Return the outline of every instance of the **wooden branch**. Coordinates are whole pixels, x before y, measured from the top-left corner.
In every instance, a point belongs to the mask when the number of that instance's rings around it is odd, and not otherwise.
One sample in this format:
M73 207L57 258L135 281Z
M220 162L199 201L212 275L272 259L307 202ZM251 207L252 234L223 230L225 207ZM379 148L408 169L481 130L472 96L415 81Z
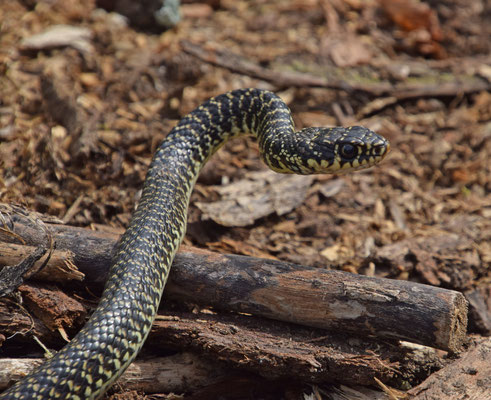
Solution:
M63 252L67 252L64 261L69 264L74 264L85 277L85 282L90 285L95 285L101 288L106 281L108 264L110 264L114 245L119 238L118 234L68 226L48 223L46 225L55 237L56 248L55 257L63 257ZM40 230L26 223L15 214L10 215L14 228L15 233L23 239L29 246L37 246L41 241ZM25 250L21 253L18 246L15 250L10 246L4 246L5 242L10 243L14 240L9 236L0 237L2 249L0 253L6 256L12 252L19 254L29 254L30 249ZM51 261L43 271L48 276L54 274L58 277L61 272L58 263ZM16 258L9 259L5 257L1 260L7 265L11 265ZM81 275L71 273L70 279L79 279ZM39 275L35 276L39 279L43 277ZM56 272L54 264L58 266Z
M409 394L413 395L412 400L438 400L442 399L449 400L474 399L491 399L491 338L483 338L476 341L467 352L463 353L459 359L433 374L421 384L409 391Z
M423 83L404 83L396 85L386 82L367 84L337 80L330 80L304 73L276 71L262 67L239 56L224 50L207 50L196 44L186 41L181 41L182 50L202 61L216 66L228 69L233 72L249 76L269 82L281 88L286 87L320 87L351 92L355 91L367 93L374 97L383 96L390 96L399 101L424 97L446 97L491 90L491 82L479 78L471 79L467 77L460 80L456 79L452 82L437 82L433 84Z
M201 250L185 248L177 255L165 295L184 300L210 305L218 308L248 313L288 322L340 332L375 335L379 337L404 340L452 351L457 351L465 340L467 321L467 304L462 294L457 292L412 282L374 278L335 271L304 267L288 263L233 255L222 255ZM89 281L103 282L107 273L111 251L115 241L103 233L65 226L48 225L55 236L58 250L70 250L73 254L73 261L87 277ZM16 223L15 232L31 244L36 244L36 231L31 227Z
M73 262L73 254L67 250L54 250L49 258L46 262L46 266L41 268L44 261L37 261L34 266L39 272L35 274L37 279L53 282L65 282L71 280L82 281L85 275L77 269ZM27 259L38 249L32 246L21 245L10 243L0 242L0 265L12 265L15 260L22 260Z

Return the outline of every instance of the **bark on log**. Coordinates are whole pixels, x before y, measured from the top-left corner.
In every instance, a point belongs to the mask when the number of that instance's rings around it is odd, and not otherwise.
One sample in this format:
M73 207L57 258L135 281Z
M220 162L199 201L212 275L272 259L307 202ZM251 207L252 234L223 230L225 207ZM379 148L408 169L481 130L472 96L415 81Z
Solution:
M64 339L61 344L68 342L68 335L65 329L69 329L70 334L81 326L85 320L87 312L84 306L74 298L67 295L56 287L46 287L33 283L21 285L18 289L22 297L22 303L6 298L0 298L0 334L7 338L13 338L18 335L34 336L47 346L60 347L60 335Z
M249 257L218 254L200 250L186 250L177 254L165 295L235 311L248 313L307 326L323 328L338 332L350 332L374 335L380 337L405 340L451 351L458 351L465 339L467 320L467 304L462 294L457 292L411 282L368 277ZM114 235L78 228L49 224L59 250L70 250L73 254L73 261L90 281L104 282L114 242ZM31 226L15 221L15 232L31 244L37 244L39 233Z

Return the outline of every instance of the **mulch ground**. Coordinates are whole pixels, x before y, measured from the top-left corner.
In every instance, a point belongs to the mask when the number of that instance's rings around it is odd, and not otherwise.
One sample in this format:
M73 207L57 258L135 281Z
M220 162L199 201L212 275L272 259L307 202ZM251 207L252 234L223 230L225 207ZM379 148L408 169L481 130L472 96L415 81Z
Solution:
M446 0L423 3L407 0L390 1L324 0L183 2L181 23L166 32L149 23L143 28L122 15L99 8L109 1L3 1L0 11L0 201L55 216L68 225L125 228L137 200L154 149L179 119L209 97L240 87L259 87L275 91L289 104L298 128L314 125L365 125L390 139L392 151L380 166L351 175L333 177L315 176L307 187L300 185L301 199L294 209L283 211L272 208L244 224L223 223L223 213L217 217L202 204L220 201L222 188L243 180L245 185L268 185L255 143L247 139L235 139L216 154L202 172L191 200L188 233L183 243L222 252L273 258L307 265L437 285L465 293L471 303L470 332L479 335L491 334L491 31L489 3L478 0ZM57 24L78 28L53 35L57 40L35 37Z

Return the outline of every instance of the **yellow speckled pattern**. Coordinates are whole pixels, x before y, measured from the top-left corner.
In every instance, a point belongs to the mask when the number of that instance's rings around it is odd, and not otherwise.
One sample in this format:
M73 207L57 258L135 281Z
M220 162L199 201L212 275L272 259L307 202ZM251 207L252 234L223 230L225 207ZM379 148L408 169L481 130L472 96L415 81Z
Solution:
M256 89L244 89L230 92L210 99L180 121L157 150L147 174L140 202L128 228L119 241L104 292L99 305L87 323L71 342L33 373L0 395L0 399L98 399L124 371L139 352L151 328L175 253L184 235L190 195L199 172L208 158L228 139L241 133L251 133L257 138L263 159L270 168L278 172L306 174L342 172L369 167L381 161L389 150L388 140L363 127L339 128L307 128L295 133L289 109L278 96L270 92Z

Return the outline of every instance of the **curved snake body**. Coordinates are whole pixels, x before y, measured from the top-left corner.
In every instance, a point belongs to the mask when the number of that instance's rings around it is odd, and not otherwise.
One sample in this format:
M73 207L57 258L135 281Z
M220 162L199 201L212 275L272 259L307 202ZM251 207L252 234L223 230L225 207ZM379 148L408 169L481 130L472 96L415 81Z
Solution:
M0 395L0 399L98 399L122 373L137 355L151 328L175 253L184 235L190 194L199 173L206 160L228 139L241 133L250 133L256 136L264 161L276 172L301 174L328 173L365 168L378 163L390 149L387 140L363 127L339 128L308 128L296 133L289 109L280 98L271 92L255 89L244 89L227 93L210 99L181 120L158 148L148 171L139 205L126 232L122 236L116 249L106 286L99 305L87 323L71 342L33 373Z

